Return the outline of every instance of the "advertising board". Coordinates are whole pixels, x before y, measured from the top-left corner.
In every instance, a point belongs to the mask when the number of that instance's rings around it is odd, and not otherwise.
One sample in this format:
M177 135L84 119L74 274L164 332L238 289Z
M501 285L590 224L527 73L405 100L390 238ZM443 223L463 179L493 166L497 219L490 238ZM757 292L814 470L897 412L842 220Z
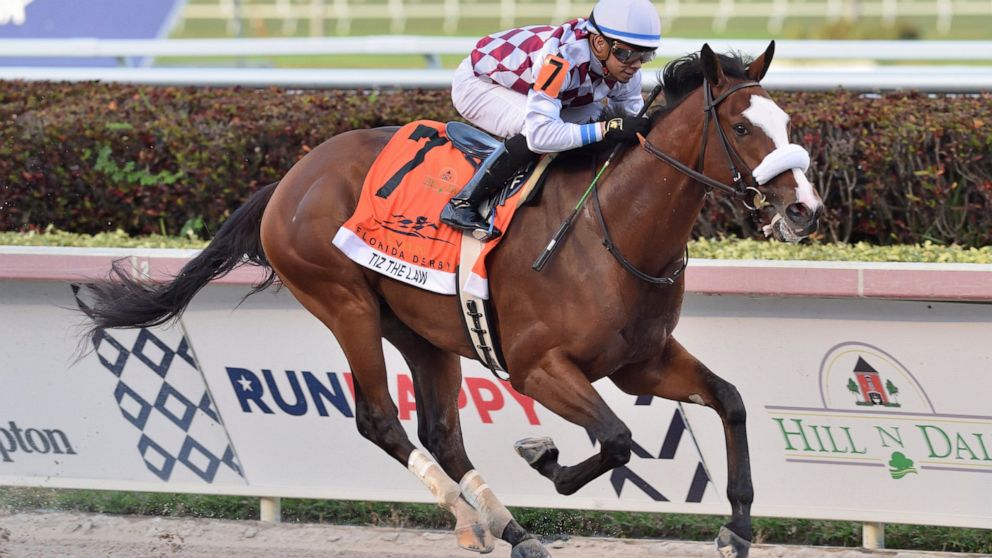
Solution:
M42 280L30 269L12 266L0 282L0 484L268 496L431 502L430 493L403 467L358 434L355 425L354 379L334 337L284 290L270 290L241 301L248 289L243 279L214 284L200 292L182 319L169 327L101 331L93 342L79 343L85 322L75 307L87 294L64 280ZM747 406L756 515L992 528L992 414L989 410L992 318L986 303L796 296L702 295L690 289L675 337L713 370L738 387ZM633 459L570 496L562 496L513 452L513 442L524 437L551 436L561 451L561 463L574 464L599 451L591 436L514 390L474 361L463 360L464 376L459 406L467 451L478 469L507 505L616 510L728 514L723 428L715 412L700 406L626 395L605 379L594 385L633 432ZM389 385L403 425L416 444L417 414L410 374L399 352L386 344ZM55 277L70 275L66 258L49 271ZM740 269L734 284L749 281ZM767 277L774 269L763 267L757 271Z
M2 0L0 4L0 39L146 39L165 38L177 20L186 0L107 0L91 1L69 0ZM0 57L0 66L118 66L119 62L112 58L24 57ZM131 58L128 65L148 65L150 58Z

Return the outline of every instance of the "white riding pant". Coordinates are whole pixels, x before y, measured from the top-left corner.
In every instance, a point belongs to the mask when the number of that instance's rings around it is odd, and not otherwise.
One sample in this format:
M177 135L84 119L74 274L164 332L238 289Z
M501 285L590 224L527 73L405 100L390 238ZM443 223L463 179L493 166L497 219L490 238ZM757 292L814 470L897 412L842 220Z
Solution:
M524 128L527 108L527 96L516 91L475 75L469 58L465 58L455 72L452 85L452 101L457 111L469 122L497 137L507 138L522 132ZM603 108L595 103L579 107L562 109L560 115L561 121L573 123L586 123L600 114Z

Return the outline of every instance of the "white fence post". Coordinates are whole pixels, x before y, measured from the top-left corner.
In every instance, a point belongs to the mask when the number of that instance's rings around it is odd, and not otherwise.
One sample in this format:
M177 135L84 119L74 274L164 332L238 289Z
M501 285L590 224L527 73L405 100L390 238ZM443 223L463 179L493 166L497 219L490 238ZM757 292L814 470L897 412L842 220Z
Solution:
M262 497L260 500L260 520L264 522L273 523L281 523L281 499L278 497Z
M346 0L334 0L333 5L333 10L334 18L337 19L336 28L336 32L340 35L346 35L350 33L351 23L351 14L349 4ZM323 29L325 18L323 14L318 19L321 23L321 31L320 35L323 36Z
M866 522L863 525L863 547L867 549L881 549L885 548L884 523Z
M311 0L309 7L309 33L311 37L322 37L324 34L325 16L324 5L324 0ZM339 19L338 24L339 33L342 27L347 30L351 20L347 17L347 13L344 14L336 13ZM341 10L336 2L335 9Z
M443 28L445 33L452 34L457 30L460 14L460 2L457 0L444 0L445 13L444 24Z
M508 28L514 25L516 13L516 2L513 0L500 0L500 22L501 28Z

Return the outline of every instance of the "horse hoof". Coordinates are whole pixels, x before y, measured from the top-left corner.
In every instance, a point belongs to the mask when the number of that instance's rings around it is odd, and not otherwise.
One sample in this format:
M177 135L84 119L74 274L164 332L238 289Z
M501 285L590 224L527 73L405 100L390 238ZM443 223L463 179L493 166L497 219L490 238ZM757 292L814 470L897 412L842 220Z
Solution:
M526 460L531 467L536 467L542 461L550 458L557 462L558 454L558 450L550 437L537 437L533 438L526 438L518 441L513 445L518 454Z
M537 539L529 538L515 545L512 550L511 558L550 558L551 556L541 543Z
M751 543L724 526L721 528L715 541L718 551L723 558L747 558Z
M478 522L460 527L455 527L455 534L460 548L482 554L486 554L492 552L495 546L493 538L489 533L487 528Z

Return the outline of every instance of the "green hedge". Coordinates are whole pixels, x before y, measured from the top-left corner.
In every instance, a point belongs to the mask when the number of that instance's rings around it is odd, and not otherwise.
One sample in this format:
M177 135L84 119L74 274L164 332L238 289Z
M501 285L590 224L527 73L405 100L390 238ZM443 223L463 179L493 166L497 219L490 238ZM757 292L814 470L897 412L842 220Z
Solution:
M992 246L965 248L957 245L945 246L927 242L916 245L901 245L879 246L861 242L848 244L842 243L803 242L798 244L726 237L718 239L699 238L689 243L689 253L692 258L731 260L785 260L871 262L961 263L992 264ZM209 243L191 233L186 236L165 236L157 234L133 237L120 230L92 235L59 231L50 227L43 231L15 232L0 232L0 246L115 248L202 249Z
M299 91L272 89L150 87L88 83L0 82L0 230L39 230L51 225L62 230L89 233L122 229L131 234L177 234L190 225L212 231L256 188L279 179L298 159L323 140L349 129L404 123L417 118L449 120L458 118L445 91ZM809 174L829 208L820 234L825 241L915 244L926 242L980 247L992 243L992 96L929 96L911 93L867 97L841 91L819 93L776 93L775 98L792 117L793 140L808 147L814 160ZM755 226L736 206L718 195L704 207L696 232L702 236L756 236Z

